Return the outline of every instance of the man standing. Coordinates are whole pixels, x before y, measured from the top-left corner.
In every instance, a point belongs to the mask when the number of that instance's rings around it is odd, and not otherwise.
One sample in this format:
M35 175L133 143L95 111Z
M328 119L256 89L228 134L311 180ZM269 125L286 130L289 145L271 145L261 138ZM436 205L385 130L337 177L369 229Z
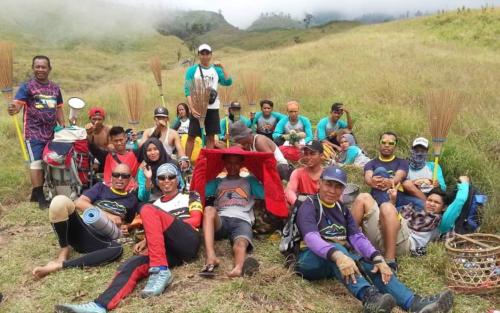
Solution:
M211 64L212 50L208 44L201 44L198 49L198 55L200 59L200 64L196 64L192 66L186 71L185 82L185 92L191 113L190 120L190 124L188 134L188 139L186 145L186 156L191 157L194 145L195 138L202 135L198 118L202 114L194 108L190 93L190 89L194 81L203 80L205 86L217 91L218 85L229 86L232 84L232 79L222 63L217 63ZM206 143L207 148L214 148L215 144L215 135L220 133L220 122L219 113L220 101L218 95L213 102L209 103L205 121Z
M385 132L380 136L379 156L366 164L364 168L365 183L372 188L370 192L378 205L390 201L389 196L387 192L390 188L399 187L406 178L408 171L408 161L399 158L395 156L395 150L398 138L396 134L392 132ZM415 197L408 196L399 190L397 196L396 203L396 207L401 207L412 202L418 209L423 209L424 205L422 200Z
M43 191L43 186L44 178L42 164L42 155L44 147L54 137L54 127L58 124L64 127L63 104L63 99L59 86L49 80L49 75L51 71L51 66L50 59L46 56L35 56L32 61L32 68L34 77L21 85L15 97L15 100L8 106L8 113L11 115L17 114L23 107L24 133L26 144L30 159L30 175L32 186L33 187L30 201L34 202L38 202L40 208L48 208L49 203L45 198Z

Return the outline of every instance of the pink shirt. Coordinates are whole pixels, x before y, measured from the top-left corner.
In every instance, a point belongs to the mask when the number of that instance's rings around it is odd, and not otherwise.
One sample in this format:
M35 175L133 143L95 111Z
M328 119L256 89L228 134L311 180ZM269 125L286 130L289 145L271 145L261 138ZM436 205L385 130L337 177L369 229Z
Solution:
M289 182L285 191L285 196L287 201L290 205L294 204L297 198L297 194L314 194L318 193L319 189L319 180L313 180L308 173L305 168L300 168L294 170L291 175Z

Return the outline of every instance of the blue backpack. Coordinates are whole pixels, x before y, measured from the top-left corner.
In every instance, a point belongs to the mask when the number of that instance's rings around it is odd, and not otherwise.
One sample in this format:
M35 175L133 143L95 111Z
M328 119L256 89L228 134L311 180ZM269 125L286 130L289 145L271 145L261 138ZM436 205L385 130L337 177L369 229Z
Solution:
M474 186L470 185L468 197L462 209L460 214L455 223L455 232L460 234L464 234L476 232L479 228L482 222L483 211L483 207L487 200L487 196L483 194Z

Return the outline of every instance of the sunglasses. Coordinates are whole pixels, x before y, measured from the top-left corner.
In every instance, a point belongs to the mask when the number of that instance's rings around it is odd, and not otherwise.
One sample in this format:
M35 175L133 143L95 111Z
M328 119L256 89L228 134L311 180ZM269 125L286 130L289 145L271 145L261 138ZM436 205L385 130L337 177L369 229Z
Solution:
M169 180L173 180L177 178L177 175L170 175L166 176L164 175L160 175L158 177L157 175L157 179L160 181L163 181L168 179Z
M112 177L115 178L129 179L131 176L131 174L121 173L112 173Z
M394 141L385 141L381 140L380 143L382 145L386 145L395 146L396 144L396 142Z

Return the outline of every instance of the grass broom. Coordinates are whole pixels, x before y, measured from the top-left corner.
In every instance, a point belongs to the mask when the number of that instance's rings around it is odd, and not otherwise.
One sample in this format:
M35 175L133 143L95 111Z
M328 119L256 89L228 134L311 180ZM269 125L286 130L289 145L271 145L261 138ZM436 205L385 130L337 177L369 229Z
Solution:
M436 90L426 94L424 98L424 103L426 104L430 131L432 136L433 146L434 162L433 181L437 181L439 158L442 154L442 150L452 124L461 108L465 100L464 96L453 90Z
M13 48L12 44L5 42L0 42L0 88L5 99L9 106L12 101L13 99ZM16 131L20 146L22 151L23 157L25 162L29 162L29 159L26 147L24 143L23 137L19 123L17 118L14 114L12 118Z
M229 146L229 108L231 101L233 86L229 86L224 88L220 88L219 95L219 97L224 109L226 117L225 116L226 122L226 132L225 130L226 138L226 148L230 147Z
M165 108L165 102L163 92L162 78L161 71L161 62L160 57L156 56L150 59L150 67L156 81L159 91L162 104Z
M250 72L243 76L243 93L246 98L248 106L250 111L250 115L255 114L256 110L256 105L258 100L259 94L259 90L261 81L261 77L259 73L255 72Z
M206 135L205 130L205 120L207 112L210 93L210 89L206 87L202 80L193 80L190 87L190 92L193 108L197 112L201 115L197 119L199 120L200 126L202 130L202 135Z
M142 107L144 106L144 86L140 83L136 81L130 81L123 84L122 90L122 98L124 103L127 107L129 116L129 124L138 124L140 120L140 116L142 111Z

